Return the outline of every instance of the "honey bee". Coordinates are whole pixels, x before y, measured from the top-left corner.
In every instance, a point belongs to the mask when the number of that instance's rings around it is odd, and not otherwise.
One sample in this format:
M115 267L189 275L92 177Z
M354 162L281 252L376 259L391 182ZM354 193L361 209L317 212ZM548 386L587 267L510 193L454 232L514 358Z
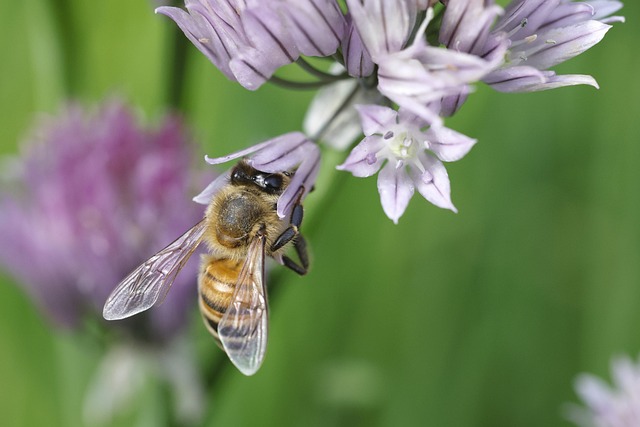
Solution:
M299 231L303 216L303 209L300 200L305 188L300 188L288 220L280 219L276 211L277 200L290 183L293 172L269 173L258 171L242 159L231 171L228 181L213 197L202 220L169 245L148 259L118 284L106 301L103 312L104 319L111 320L127 318L162 302L175 278L202 241L208 246L210 254L203 255L198 280L199 307L205 326L236 367L245 375L253 375L262 364L266 350L268 326L268 310L265 277L265 256L273 257L300 275L306 274L309 265L305 240ZM284 254L291 245L299 257L299 264Z

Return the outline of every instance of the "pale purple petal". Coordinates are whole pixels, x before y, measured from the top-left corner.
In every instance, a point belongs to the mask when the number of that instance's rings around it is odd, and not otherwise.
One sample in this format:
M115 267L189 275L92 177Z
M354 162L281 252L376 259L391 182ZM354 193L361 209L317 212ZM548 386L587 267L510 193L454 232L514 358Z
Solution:
M483 81L491 86L496 90L502 92L516 92L525 91L529 88L538 85L544 84L546 80L543 72L535 68L526 66L515 66L513 67L503 68L492 72L483 78Z
M490 70L499 64L501 60L493 63L473 55L462 52L458 52L448 49L428 46L420 47L415 45L410 48L398 53L396 57L408 60L414 59L420 62L426 70L430 72L432 77L437 78L440 85L449 87L456 84L474 82ZM506 45L501 45L498 50L506 51Z
M526 51L532 51L535 53L528 55L524 61L527 65L535 67L543 70L554 66L578 55L582 53L596 44L602 39L611 26L594 20L591 20L563 28L551 29L540 33L535 41L528 45Z
M639 388L638 380L640 379L640 375L632 360L627 357L616 357L611 362L611 366L613 385L616 389L631 391Z
M477 54L482 52L486 44L491 25L495 19L502 11L501 7L488 3L484 0L450 0L446 7L439 36L440 42L452 49L458 51Z
M599 86L594 78L588 75L555 75L555 73L551 71L544 72L545 78L545 82L522 87L516 92L531 92L542 91L561 87L579 85L589 85L599 89Z
M407 127L407 129L411 128L410 132L412 133L417 132L420 136L420 138L424 140L427 137L420 130L433 124L430 121L426 120L421 116L408 109L406 109L401 107L398 109L396 122ZM428 105L428 107L434 109L434 111L437 111L437 103ZM395 123L392 120L391 124Z
M462 106L468 97L470 93L469 87L464 87L458 94L454 95L450 95L445 97L441 100L440 109L440 115L444 117L449 117L456 113Z
M436 99L431 99L436 96L430 94L426 96L424 101L418 97L414 96L401 95L393 93L387 93L386 96L406 110L410 111L419 116L433 126L442 126L443 120L438 111L433 109L431 105L436 102L439 102L442 97L450 95L453 90L441 91L440 94Z
M268 80L279 67L295 61L299 56L299 52L296 48L294 39L283 25L281 16L270 9L268 5L265 4L258 8L246 10L243 15L243 23L246 34L252 45L242 47L237 54L230 62L229 66L238 82L244 87L250 90L255 90Z
M279 11L286 16L290 31L297 47L302 55L315 56L329 56L335 53L341 42L345 31L345 19L336 2L331 0L311 0L301 1L285 1Z
M561 4L553 11L549 15L537 31L543 31L547 28L558 28L573 25L588 20L593 19L595 12L595 8L587 3L569 1Z
M433 122L437 121L430 115L426 105L447 96L455 95L468 90L467 84L477 81L497 66L499 62L493 62L487 61L477 56L441 48L437 48L417 43L405 50L385 56L379 64L378 76L379 80L378 89L386 96L402 107L407 108ZM504 51L507 44L503 44L498 48Z
M512 39L523 39L531 35L535 34L539 27L544 23L547 18L560 4L560 0L514 0L505 8L505 12L494 28L494 32L502 31L508 33Z
M611 16L613 17L609 17L601 19L599 21L605 24L622 23L624 23L626 21L625 17L621 16Z
M612 389L601 379L592 375L586 374L582 374L576 379L575 386L577 392L587 405L595 409L596 413L606 409L605 404L614 399L613 398Z
M511 42L504 33L501 32L494 34L493 33L488 36L487 41L483 49L480 49L480 56L487 61L495 66L501 65L504 61L504 57Z
M378 189L380 196L383 209L386 215L396 224L404 212L414 192L414 186L405 169L404 165L389 161L385 165L380 172L378 176Z
M384 160L376 155L385 145L382 137L378 135L374 135L365 138L353 149L343 164L337 166L337 170L342 170L350 172L357 177L368 177L373 175L378 172Z
M417 6L414 0L363 0L346 0L349 11L363 42L375 63L378 56L398 51L404 47L414 26L417 10Z
M303 200L310 191L312 190L318 174L321 162L320 151L317 145L309 141L305 146L304 159L296 171L289 185L280 197L277 204L277 213L280 218L284 218L289 216L295 203L298 199Z
M595 13L592 19L601 20L608 17L619 10L623 7L623 3L619 1L609 0L588 0L584 2L588 4L595 8Z
M265 55L259 50L252 48L245 48L242 52L236 55L229 63L229 67L235 78L243 87L249 90L257 90L263 84L269 80L275 71L281 64L275 62L269 57Z
M369 136L375 134L375 133L383 135L389 127L397 122L398 113L394 109L379 105L358 105L356 108L359 114L364 135Z
M342 41L342 52L348 74L357 78L369 76L373 73L375 65L366 49L351 17L351 15L347 15L347 25L346 34Z
M247 159L250 164L257 169L264 172L280 172L289 170L301 162L305 157L305 151L314 145L305 135L299 132L290 132L239 151L219 158L210 158L205 155L205 160L210 164L219 164L251 154L254 154Z
M276 11L266 1L255 7L246 10L243 15L242 19L246 34L253 47L260 51L267 57L272 58L273 63L281 63L283 64L293 62L299 54L292 36L283 25L283 20L280 14Z
M267 147L272 144L272 140L268 140L263 142L233 153L225 156L215 158L211 158L205 155L205 160L207 163L215 165L225 163L231 160L239 158L255 152Z
M457 210L453 204L450 197L450 183L446 169L440 161L425 153L421 153L420 160L425 171L423 172L413 166L410 170L411 178L417 189L424 198L433 204L444 209L449 209L457 213Z
M214 180L200 193L192 199L194 202L205 205L209 205L214 195L221 189L228 184L230 176L230 169L223 174L219 176Z
M455 131L449 128L443 127L430 127L426 133L427 141L426 148L433 152L440 160L448 162L459 160L466 155L477 141L477 140Z
M278 5L282 2L238 1L229 0L222 2L207 0L191 0L186 2L188 13L179 8L161 7L155 10L172 18L180 27L191 42L231 79L236 80L247 89L255 90L268 80L278 68L296 60L300 54L291 26L286 21L286 16L278 11Z
M308 139L305 135L300 132L290 132L290 133L279 136L268 141L268 145L258 151L249 159L249 163L258 170L271 173L290 170L294 167L299 164L314 150L315 144Z
M229 62L232 56L237 53L236 44L229 40L225 33L215 29L207 19L197 12L190 14L180 8L164 6L156 9L155 12L165 15L174 20L185 35L217 68L224 73L228 79L236 80L229 66Z

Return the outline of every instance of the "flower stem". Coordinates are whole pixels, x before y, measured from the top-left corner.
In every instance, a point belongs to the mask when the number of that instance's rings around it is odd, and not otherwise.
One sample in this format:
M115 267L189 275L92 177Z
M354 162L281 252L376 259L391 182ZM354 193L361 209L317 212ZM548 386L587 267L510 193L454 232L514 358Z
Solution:
M269 80L269 82L281 87L288 89L307 90L317 89L328 84L328 81L323 81L301 82L288 80L274 75Z
M316 68L306 60L301 57L296 60L296 64L306 71L310 74L318 78L322 81L329 82L333 82L345 78L345 73L337 75L325 72Z

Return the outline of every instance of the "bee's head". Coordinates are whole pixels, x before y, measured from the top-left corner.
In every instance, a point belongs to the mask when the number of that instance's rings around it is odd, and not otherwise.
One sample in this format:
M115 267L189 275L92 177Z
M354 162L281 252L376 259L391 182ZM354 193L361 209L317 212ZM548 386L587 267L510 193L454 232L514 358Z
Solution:
M242 160L232 170L230 178L231 184L236 185L249 185L258 187L261 190L269 194L281 194L289 183L291 174L287 172L283 173L269 173L260 171L249 165L246 161Z

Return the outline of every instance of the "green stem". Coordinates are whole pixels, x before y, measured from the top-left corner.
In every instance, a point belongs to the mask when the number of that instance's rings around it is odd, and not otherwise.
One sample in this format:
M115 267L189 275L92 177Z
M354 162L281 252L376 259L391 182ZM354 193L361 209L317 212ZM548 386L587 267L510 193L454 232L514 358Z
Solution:
M170 31L170 46L168 56L169 61L166 88L167 104L174 108L183 110L185 98L185 93L184 89L186 80L188 48L189 42L178 27L173 25ZM180 0L171 2L176 6L182 3Z
M308 90L317 89L328 84L326 81L301 82L293 81L288 80L274 75L269 80L269 82L278 86L288 89Z
M323 160L319 174L315 184L315 189L305 201L305 212L309 212L305 216L305 220L301 227L302 232L306 236L312 236L318 234L319 225L325 216L323 213L329 211L332 204L338 191L344 187L343 183L349 174L345 172L336 170L336 166L344 161L344 153L334 150L325 150L323 154Z
M322 71L316 68L311 64L307 61L301 57L296 60L296 64L309 73L323 81L329 82L333 82L345 78L345 73L338 75L333 74Z
M63 0L59 2L42 2L35 0L31 0L24 3L26 15L30 17L30 24L27 29L32 66L33 93L35 100L35 109L53 109L59 106L60 100L76 94L77 79L74 78L73 56L75 44L73 34L73 26L70 17L68 2Z

